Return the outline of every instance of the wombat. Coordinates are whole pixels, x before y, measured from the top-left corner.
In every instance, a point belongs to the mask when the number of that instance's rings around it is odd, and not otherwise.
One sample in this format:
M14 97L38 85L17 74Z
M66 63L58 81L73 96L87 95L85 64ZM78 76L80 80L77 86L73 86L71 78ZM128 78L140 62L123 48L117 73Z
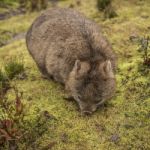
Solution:
M62 8L52 8L54 9L47 10L36 19L32 25L27 33L26 38L27 47L42 74L49 78L53 78L57 82L64 84L69 97L72 97L78 103L82 113L89 114L95 111L102 104L107 100L111 98L114 94L116 85L115 75L114 75L116 68L116 56L113 51L111 46L107 40L102 34L100 27L94 22L87 18L82 14L72 9Z

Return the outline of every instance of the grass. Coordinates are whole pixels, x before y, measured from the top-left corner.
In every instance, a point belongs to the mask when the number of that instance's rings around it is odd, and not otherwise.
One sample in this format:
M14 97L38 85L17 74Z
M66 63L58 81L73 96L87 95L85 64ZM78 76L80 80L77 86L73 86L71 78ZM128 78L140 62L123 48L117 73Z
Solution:
M102 26L103 32L112 44L113 47L118 57L118 69L116 74L118 86L116 94L112 100L108 102L106 106L100 109L90 117L82 117L75 102L69 102L63 99L64 93L63 87L52 81L44 80L31 57L27 51L25 43L25 40L16 41L0 48L0 66L3 66L7 60L14 56L22 55L24 60L24 65L28 78L21 80L14 80L20 90L24 92L24 99L32 103L30 113L36 116L36 112L35 110L37 107L44 111L45 109L57 119L57 121L49 127L48 131L45 135L38 139L40 142L38 149L45 147L51 142L55 142L51 149L58 150L66 150L64 149L73 150L119 150L142 150L142 149L146 150L150 149L149 141L150 137L149 131L150 125L150 87L149 83L150 79L150 70L142 65L142 59L137 50L138 46L130 42L129 37L134 34L143 36L146 35L150 35L150 31L149 26L150 22L150 18L146 17L150 12L149 5L150 5L148 0L130 2L129 0L121 2L118 0L114 0L113 5L115 8L118 15L116 18L103 20L102 14L97 11L95 1L91 1L83 0L80 7L75 5L75 9L76 9L82 12L87 16L93 19ZM16 16L4 21L0 21L0 29L10 31L14 33L17 33L26 31L34 19L38 14L36 13ZM67 6L74 2L70 0L62 1L57 4L62 7Z
M28 27L30 26L32 21L34 20L37 15L37 13L28 14L28 13L24 15L22 15L16 16L6 20L2 21L0 21L0 35L1 33L0 40L0 46L3 46L4 45L16 35L20 33L26 32Z
M1 6L2 5L3 6L7 6L7 7L11 6L11 8L16 8L17 5L18 7L18 2L17 1L19 0L1 0L0 5Z
M0 8L0 13L4 13L8 12L8 9L6 8Z
M16 16L6 20L2 21L0 21L0 29L2 30L6 30L16 34L17 33L21 32L25 32L29 27L31 23L34 19L36 17L36 13L32 13L34 14L29 14Z
M6 74L9 79L12 79L19 75L24 73L25 71L23 61L21 63L20 60L18 60L18 58L12 58L12 59L8 61L4 67ZM19 58L20 59L22 57Z

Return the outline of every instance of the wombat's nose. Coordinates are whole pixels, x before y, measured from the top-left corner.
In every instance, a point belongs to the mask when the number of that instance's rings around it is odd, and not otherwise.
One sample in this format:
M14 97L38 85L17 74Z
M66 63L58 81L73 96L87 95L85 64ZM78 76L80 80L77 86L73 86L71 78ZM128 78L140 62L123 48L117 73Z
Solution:
M91 115L93 113L89 111L83 111L82 113L85 115Z

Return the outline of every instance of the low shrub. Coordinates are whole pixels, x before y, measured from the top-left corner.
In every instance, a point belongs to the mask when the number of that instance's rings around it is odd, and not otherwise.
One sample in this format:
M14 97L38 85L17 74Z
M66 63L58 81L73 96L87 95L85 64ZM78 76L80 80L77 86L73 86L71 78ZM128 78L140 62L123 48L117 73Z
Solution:
M148 36L146 37L140 38L139 41L139 47L138 51L142 54L143 59L143 63L148 66L150 67L150 47L149 43L150 41L150 37Z
M112 0L97 0L97 7L99 11L103 11L104 13L104 18L113 18L117 16L117 14L115 10L112 5Z
M40 145L38 140L43 136L45 132L47 132L50 125L50 120L52 120L56 118L51 115L50 115L48 111L42 111L38 108L35 109L33 114L33 109L31 115L30 112L31 104L27 103L29 102L23 100L23 92L19 91L17 87L13 81L12 83L12 79L16 77L25 71L23 63L14 58L7 62L6 65L0 71L0 149L7 150L18 150L23 149L21 150L32 149L37 149Z
M110 4L111 6L111 0L97 0L97 6L100 11L103 10L105 10Z
M31 114L29 114L30 107L23 100L23 92L19 92L17 88L16 87L12 87L10 91L15 93L15 97L14 100L10 100L7 95L0 99L0 149L4 149L2 150L9 149L17 150L24 149L37 149L39 146L38 140L42 135L48 131L50 120L54 119L55 118L50 116L48 111L40 112L40 110L36 108L36 116L31 118Z
M3 96L7 91L10 87L8 78L7 77L5 73L1 70L0 71L0 97L4 97Z
M104 17L107 18L113 18L117 16L117 14L113 7L110 5L107 7L106 8L104 11Z
M19 0L20 6L22 8L24 8L30 11L39 11L43 9L46 9L48 6L48 0Z
M144 65L149 67L150 69L150 37L148 36L141 37L137 36L138 37L131 36L130 39L131 42L134 43L138 44L138 52L140 53L143 60L143 63Z

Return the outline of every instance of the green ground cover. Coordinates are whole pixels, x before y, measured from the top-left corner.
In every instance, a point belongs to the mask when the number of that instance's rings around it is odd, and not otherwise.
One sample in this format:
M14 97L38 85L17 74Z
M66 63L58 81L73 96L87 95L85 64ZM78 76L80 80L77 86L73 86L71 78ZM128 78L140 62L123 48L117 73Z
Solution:
M114 0L113 5L117 12L118 16L112 19L104 19L103 14L96 9L96 1L81 0L81 5L77 6L74 0L68 0L57 3L61 7L67 7L73 4L74 8L84 13L88 17L95 20L103 28L103 32L112 44L114 50L118 57L118 67L116 75L117 81L117 91L115 96L102 108L101 108L91 116L81 116L77 106L75 102L69 102L64 99L64 91L63 87L56 83L42 78L34 62L28 52L26 46L24 39L18 40L0 48L0 66L2 67L7 61L13 57L23 57L27 78L23 80L14 79L12 82L16 84L19 90L23 91L24 95L23 99L31 105L30 113L32 113L31 120L37 115L35 110L37 107L42 111L47 111L55 117L57 121L52 121L47 132L38 139L39 147L36 149L40 149L52 142L54 142L52 149L57 150L150 150L150 133L149 135L150 127L150 70L142 65L142 61L141 54L137 51L138 45L133 43L128 39L133 35L141 36L150 35L150 4L149 0L133 0L132 2L129 0L124 1ZM6 31L14 34L27 31L32 22L39 13L26 13L28 14L16 16L0 22L0 32ZM8 35L4 33L0 35L0 39L9 39L9 33ZM22 143L20 146L22 150L26 148ZM10 93L9 97L14 97Z

